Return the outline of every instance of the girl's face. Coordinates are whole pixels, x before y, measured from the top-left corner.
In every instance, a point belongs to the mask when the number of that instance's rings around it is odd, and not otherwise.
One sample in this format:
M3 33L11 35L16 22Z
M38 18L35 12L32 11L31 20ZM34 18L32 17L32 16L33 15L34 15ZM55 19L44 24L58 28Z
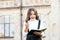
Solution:
M31 11L30 18L31 19L36 19L36 16L34 11Z

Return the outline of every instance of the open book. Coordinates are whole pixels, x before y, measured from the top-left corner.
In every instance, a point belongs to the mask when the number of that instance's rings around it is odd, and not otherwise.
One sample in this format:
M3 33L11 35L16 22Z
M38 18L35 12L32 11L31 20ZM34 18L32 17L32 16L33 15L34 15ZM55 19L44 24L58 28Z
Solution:
M29 34L33 34L33 32L43 32L47 29L45 28L46 29L36 30L32 30L27 33Z

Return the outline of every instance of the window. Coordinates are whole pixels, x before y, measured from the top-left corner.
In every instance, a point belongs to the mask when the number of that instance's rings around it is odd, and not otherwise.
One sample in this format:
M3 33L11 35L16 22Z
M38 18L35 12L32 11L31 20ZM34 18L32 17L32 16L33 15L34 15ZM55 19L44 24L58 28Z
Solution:
M41 5L39 6L44 5L50 5L50 4L49 0L22 0L23 7L24 6L30 6Z
M14 30L13 26L14 28L13 17L11 16L0 16L0 31L1 29L0 34L0 38L13 38L14 37L14 33L13 28Z

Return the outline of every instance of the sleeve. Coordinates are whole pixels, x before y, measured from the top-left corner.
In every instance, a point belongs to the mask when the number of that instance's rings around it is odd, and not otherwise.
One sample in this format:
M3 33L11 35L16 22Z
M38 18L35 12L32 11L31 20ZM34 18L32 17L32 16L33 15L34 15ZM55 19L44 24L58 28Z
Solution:
M24 21L22 31L22 36L25 37L26 37L26 36L28 32L24 32L25 28L26 21L25 23Z
M46 23L43 21L41 21L40 25L40 29L39 30L45 29L46 28L47 30ZM46 29L43 33L42 31L42 36L43 38L46 37Z

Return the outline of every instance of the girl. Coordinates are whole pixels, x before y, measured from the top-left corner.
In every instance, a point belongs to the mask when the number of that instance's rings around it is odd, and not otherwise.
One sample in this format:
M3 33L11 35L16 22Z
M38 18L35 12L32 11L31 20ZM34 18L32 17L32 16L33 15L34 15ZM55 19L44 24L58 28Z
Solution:
M41 22L40 21L42 21L39 18L37 11L35 9L31 8L28 10L27 17L26 17L26 22L24 23L23 30L24 32L27 33L27 37L26 40L43 40L41 39L42 32L31 32L31 30L38 30L38 23L41 26ZM37 34L38 35L38 34L41 34L39 36L37 36L33 34ZM39 31L42 27L39 28ZM40 20L40 21L39 21ZM39 22L40 22L40 23Z

